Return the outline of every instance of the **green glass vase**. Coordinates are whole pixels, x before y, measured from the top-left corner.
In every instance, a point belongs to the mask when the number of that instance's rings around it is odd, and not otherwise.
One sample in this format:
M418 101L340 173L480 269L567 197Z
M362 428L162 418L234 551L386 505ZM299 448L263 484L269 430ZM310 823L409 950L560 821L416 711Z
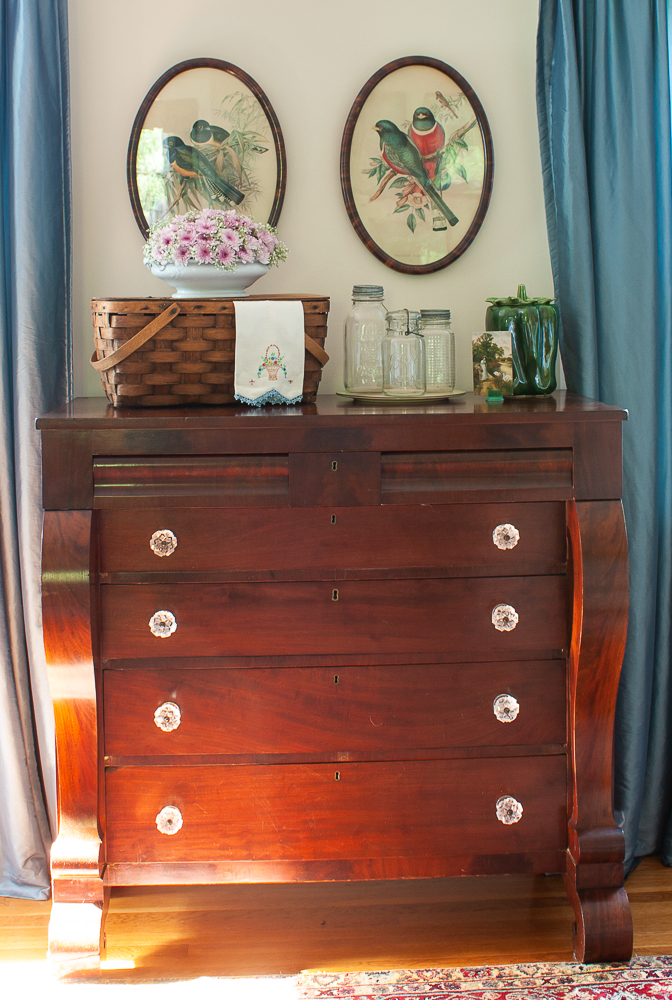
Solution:
M516 297L486 299L491 304L486 310L486 331L509 331L512 337L513 395L518 396L548 395L556 389L556 366L558 347L558 309L553 298L528 298L525 285L519 285Z

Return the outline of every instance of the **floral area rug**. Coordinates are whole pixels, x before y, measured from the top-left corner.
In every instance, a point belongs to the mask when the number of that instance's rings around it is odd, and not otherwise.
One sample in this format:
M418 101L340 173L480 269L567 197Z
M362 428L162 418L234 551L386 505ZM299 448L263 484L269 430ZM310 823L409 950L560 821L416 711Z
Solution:
M406 971L304 974L298 977L297 990L299 1000L407 1000L531 1000L633 1000L644 997L654 997L660 1000L672 999L672 955L671 957L634 959L629 964L609 965L585 965L565 963L512 965L506 966Z

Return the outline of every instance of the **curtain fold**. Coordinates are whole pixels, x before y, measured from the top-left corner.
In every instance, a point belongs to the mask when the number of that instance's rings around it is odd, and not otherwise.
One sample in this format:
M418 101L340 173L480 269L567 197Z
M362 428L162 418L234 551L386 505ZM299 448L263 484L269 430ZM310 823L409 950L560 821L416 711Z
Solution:
M662 851L665 863L672 864L672 693L670 689L672 546L672 165L667 1L655 0L540 0L537 46L537 102L549 240L556 293L562 318L561 350L568 388L630 410L624 429L624 502L630 554L630 613L628 638L617 707L615 742L615 808L624 814L628 868L637 857Z
M64 403L71 396L70 277L71 230L67 18L67 0L3 0L0 10L0 55L2 80L0 92L1 179L0 308L0 894L45 899L49 893L48 848L51 840L45 796L53 819L55 782L53 719L42 642L40 600L41 501L40 442L33 425L37 416Z

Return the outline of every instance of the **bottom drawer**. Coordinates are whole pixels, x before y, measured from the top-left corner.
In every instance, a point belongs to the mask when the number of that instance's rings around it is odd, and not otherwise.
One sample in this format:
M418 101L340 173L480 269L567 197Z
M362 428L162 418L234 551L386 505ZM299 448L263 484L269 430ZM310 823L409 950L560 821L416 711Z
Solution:
M455 853L494 854L562 850L566 845L566 757L562 756L298 765L243 765L124 767L109 770L106 777L107 815L107 862L113 863L299 859L304 860L444 856ZM519 821L503 824L496 815L497 800L511 795L523 806ZM167 830L178 832L161 833L157 827L157 816L166 808Z

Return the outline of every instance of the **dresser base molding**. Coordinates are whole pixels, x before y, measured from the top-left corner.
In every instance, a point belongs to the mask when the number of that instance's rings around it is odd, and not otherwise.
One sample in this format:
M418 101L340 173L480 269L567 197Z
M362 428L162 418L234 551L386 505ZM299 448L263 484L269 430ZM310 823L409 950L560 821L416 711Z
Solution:
M107 886L154 885L275 883L412 879L474 875L553 874L562 872L564 865L564 851L494 855L467 855L443 857L385 858L295 862L291 861L168 863L121 863L106 865L103 880Z

